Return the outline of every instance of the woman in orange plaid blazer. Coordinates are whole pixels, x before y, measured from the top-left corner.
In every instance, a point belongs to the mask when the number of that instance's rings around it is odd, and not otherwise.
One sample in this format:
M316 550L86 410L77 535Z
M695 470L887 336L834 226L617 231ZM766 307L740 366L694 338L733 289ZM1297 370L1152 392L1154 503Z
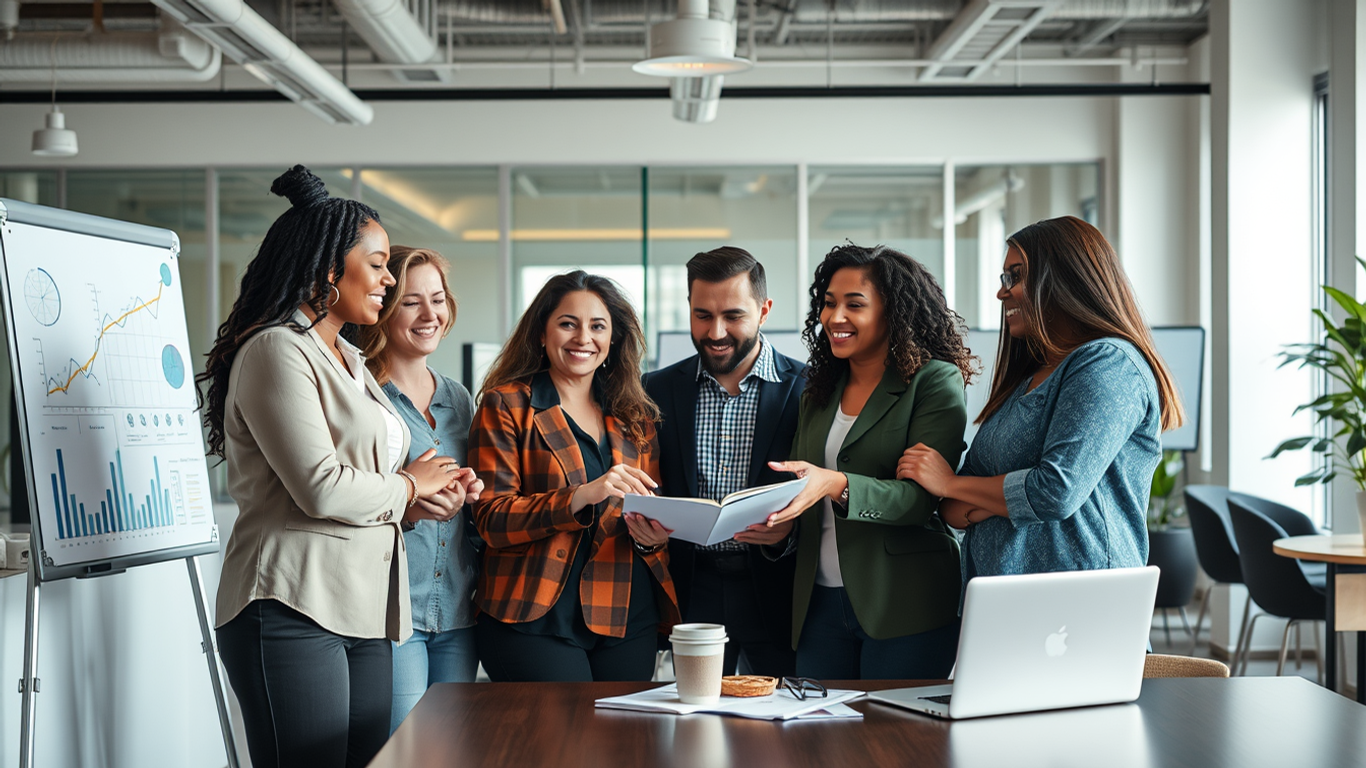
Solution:
M475 525L486 542L479 584L478 652L493 681L649 680L653 673L657 633L678 621L677 599L667 567L668 531L644 517L621 515L621 498L627 493L649 494L656 486L658 446L654 425L659 412L639 383L645 339L634 313L616 285L607 279L577 271L550 279L525 313L486 377L471 432L468 457L486 489L473 508Z

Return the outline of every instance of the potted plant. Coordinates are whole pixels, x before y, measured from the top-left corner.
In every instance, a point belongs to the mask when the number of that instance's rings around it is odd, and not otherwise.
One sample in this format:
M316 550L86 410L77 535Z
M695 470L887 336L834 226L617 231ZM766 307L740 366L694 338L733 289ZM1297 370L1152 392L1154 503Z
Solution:
M1147 521L1149 544L1148 564L1156 566L1161 570L1155 607L1163 610L1164 630L1167 626L1165 608L1178 608L1183 620L1189 632L1189 624L1184 609L1190 602L1194 593L1198 561L1192 533L1188 526L1179 526L1172 524L1185 516L1185 509L1175 491L1179 475L1185 466L1180 451L1170 450L1163 452L1162 457L1152 477ZM1167 640L1170 646L1169 630Z
M1278 445L1268 458L1274 458L1285 451L1308 449L1325 459L1319 466L1297 479L1294 485L1301 486L1329 482L1341 472L1348 474L1356 484L1358 512L1362 521L1362 530L1366 531L1366 387L1366 306L1347 293L1326 285L1322 288L1344 312L1344 321L1338 325L1327 312L1317 309L1312 310L1324 328L1324 338L1321 342L1289 345L1281 354L1283 367L1292 363L1321 372L1332 379L1336 389L1296 408L1295 413L1312 409L1316 415L1315 423L1326 427L1330 437L1308 436L1289 439ZM1366 262L1357 256L1357 262L1366 269Z

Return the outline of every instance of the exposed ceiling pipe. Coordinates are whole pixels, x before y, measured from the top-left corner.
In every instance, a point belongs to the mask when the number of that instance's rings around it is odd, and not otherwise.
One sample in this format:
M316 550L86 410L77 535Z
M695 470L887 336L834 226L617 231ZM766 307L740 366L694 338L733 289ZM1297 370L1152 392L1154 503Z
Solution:
M221 65L221 54L217 49L187 31L178 28L159 33L109 33L95 36L77 35L23 34L0 46L0 83L50 83L54 77L61 83L100 83L205 82L217 76Z
M403 0L331 0L352 28L383 61L405 64L419 64L434 61L438 55L437 45L407 8Z
M1053 13L1052 18L1069 20L1119 18L1173 19L1199 16L1208 10L1209 0L1067 0Z
M349 24L383 62L414 66L393 71L395 78L408 82L426 82L449 81L452 76L451 70L435 70L419 66L441 61L440 51L431 31L410 11L405 0L333 0L334 4Z
M216 46L250 73L309 111L329 122L365 125L373 120L373 109L241 0L151 0L154 4L171 14L195 34Z
M1088 51L1116 32L1128 22L1128 18L1121 17L1112 19L1106 19L1095 22L1091 29L1076 42L1065 47L1064 54L1068 56L1078 56Z
M4 32L7 39L12 38L19 23L19 0L0 0L0 32Z

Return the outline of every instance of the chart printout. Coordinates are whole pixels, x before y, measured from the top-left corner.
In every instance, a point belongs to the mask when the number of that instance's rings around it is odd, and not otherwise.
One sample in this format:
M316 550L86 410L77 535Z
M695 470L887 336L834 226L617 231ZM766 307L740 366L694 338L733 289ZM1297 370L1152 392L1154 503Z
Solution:
M172 250L10 222L4 233L5 261L33 472L45 557L58 566L206 542L214 537L211 493L196 399L177 259Z

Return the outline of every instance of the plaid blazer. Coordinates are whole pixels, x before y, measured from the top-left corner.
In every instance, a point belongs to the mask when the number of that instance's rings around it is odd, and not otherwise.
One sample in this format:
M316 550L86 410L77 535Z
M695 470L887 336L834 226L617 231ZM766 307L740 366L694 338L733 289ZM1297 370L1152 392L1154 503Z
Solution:
M486 487L473 507L473 522L488 545L484 550L478 590L480 608L498 620L511 623L529 622L545 615L561 595L584 530L592 523L592 505L574 513L569 510L575 488L587 482L583 459L562 409L556 404L534 403L529 382L515 382L486 391L473 421L467 458ZM597 635L625 637L634 553L619 499L610 497L600 520L578 588L586 624ZM649 449L642 454L623 433L621 424L611 415L605 417L613 462L638 467L658 478L658 443L651 424ZM643 558L657 581L662 631L679 621L676 592L667 568L667 549Z

